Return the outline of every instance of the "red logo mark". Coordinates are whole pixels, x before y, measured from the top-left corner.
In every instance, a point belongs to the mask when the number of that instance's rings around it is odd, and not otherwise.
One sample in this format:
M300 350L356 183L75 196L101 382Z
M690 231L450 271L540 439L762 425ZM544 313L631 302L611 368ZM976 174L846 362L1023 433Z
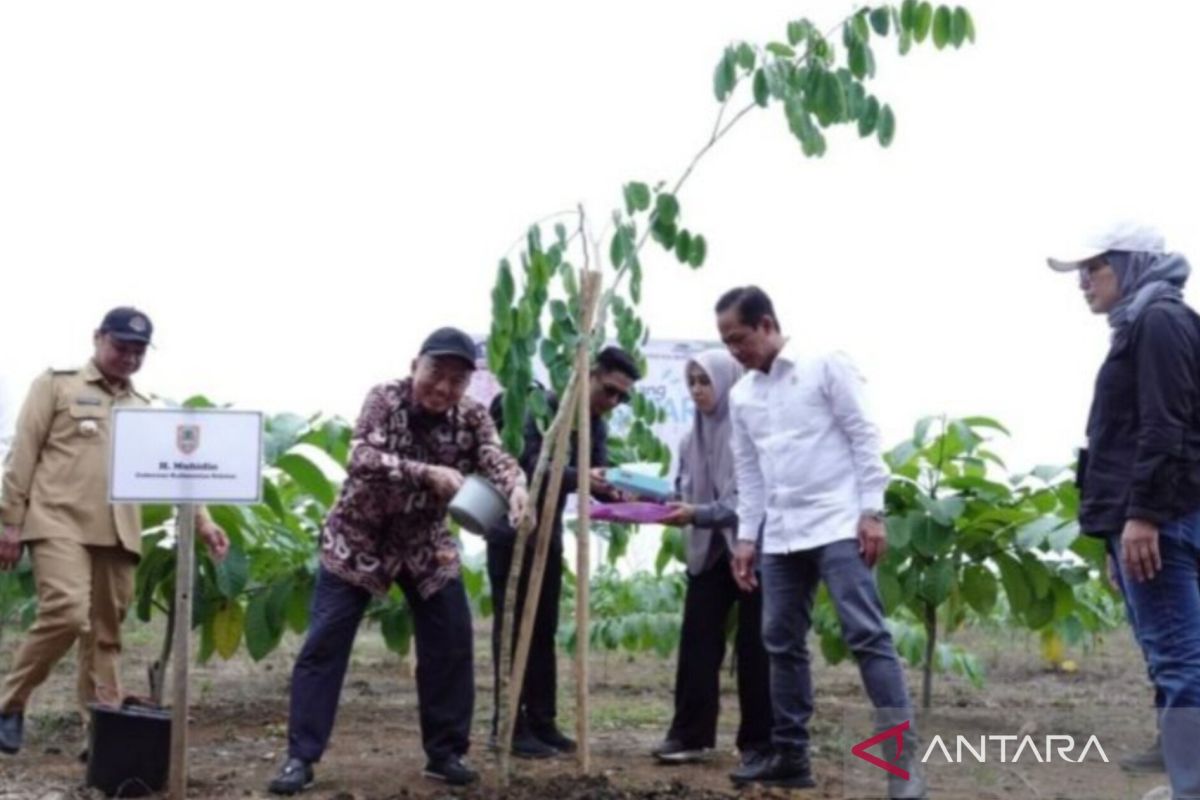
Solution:
M851 751L853 755L904 780L910 780L910 773L896 765L866 751L870 748L889 739L896 739L897 744L896 755L897 761L903 754L903 732L908 730L911 722L907 720L853 746Z

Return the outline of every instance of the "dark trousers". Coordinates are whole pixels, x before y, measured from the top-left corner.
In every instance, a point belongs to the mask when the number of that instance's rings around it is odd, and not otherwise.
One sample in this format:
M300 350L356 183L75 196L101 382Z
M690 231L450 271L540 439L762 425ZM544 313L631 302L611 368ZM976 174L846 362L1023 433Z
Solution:
M470 610L462 580L453 581L428 598L422 598L414 582L403 577L397 581L408 602L414 624L417 660L416 678L423 749L431 760L467 753L474 702L473 649ZM312 603L310 629L292 674L289 726L289 755L310 762L318 762L326 748L332 732L341 691L356 632L371 597L370 593L320 568Z
M701 575L688 575L675 687L675 710L668 736L688 748L710 748L715 746L720 694L720 669L726 652L726 621L734 604L739 607L735 646L738 696L741 715L736 742L740 751L764 750L770 747L772 720L769 661L761 636L762 604L761 588L749 594L740 590L733 579L728 559L723 559Z
M555 536L551 543L537 610L515 731L537 734L550 731L556 728L557 667L556 656L556 638L559 621L563 554L561 537ZM487 543L487 566L493 601L492 653L496 703L493 715L493 731L497 727L499 709L506 699L500 697L501 627L507 586L515 542L507 537L495 537ZM528 587L529 570L535 551L531 545L526 552L516 602L517 607L513 630L514 650Z

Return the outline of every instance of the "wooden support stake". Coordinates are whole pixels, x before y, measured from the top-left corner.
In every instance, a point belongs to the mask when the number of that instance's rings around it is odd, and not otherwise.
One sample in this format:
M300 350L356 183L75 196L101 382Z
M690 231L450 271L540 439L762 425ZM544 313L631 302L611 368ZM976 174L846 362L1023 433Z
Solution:
M590 336L585 336L579 343L577 356L576 373L579 377L578 424L577 446L578 500L577 554L576 563L576 643L575 660L576 712L576 731L578 762L581 773L586 774L590 769L589 721L589 677L588 666L590 635L590 511L591 427ZM583 269L581 275L583 306L583 330L591 332L596 300L600 295L601 276L599 272Z

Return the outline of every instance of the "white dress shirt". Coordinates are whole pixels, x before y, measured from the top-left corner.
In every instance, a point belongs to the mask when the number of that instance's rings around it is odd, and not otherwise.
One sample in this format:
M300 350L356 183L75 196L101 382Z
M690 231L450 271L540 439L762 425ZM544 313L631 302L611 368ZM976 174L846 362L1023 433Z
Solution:
M884 493L891 477L882 457L879 432L864 409L863 380L850 359L842 353L807 355L789 341L772 363L769 373L749 370L731 391L733 444L738 490L739 541L756 541L761 523L765 520L763 552L777 554L809 549L857 536L857 523L863 511L883 511Z

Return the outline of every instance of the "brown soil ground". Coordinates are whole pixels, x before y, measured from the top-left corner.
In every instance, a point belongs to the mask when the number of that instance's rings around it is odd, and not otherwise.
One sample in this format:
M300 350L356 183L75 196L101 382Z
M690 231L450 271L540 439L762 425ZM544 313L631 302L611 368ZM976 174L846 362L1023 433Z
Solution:
M726 774L737 764L732 744L738 716L732 676L726 676L718 750L708 764L685 767L658 767L646 753L664 734L670 716L674 663L651 655L596 654L592 666L592 775L579 778L574 759L516 763L517 779L500 789L497 766L486 745L492 706L492 680L484 625L477 630L477 697L472 760L484 775L480 786L456 792L424 779L411 666L384 650L377 632L366 628L359 635L331 748L317 768L317 783L305 797L344 800L375 798L552 798L556 800L687 798L694 800L735 796ZM935 705L969 713L992 732L1013 732L1022 719L1055 712L1079 720L1094 714L1129 722L1122 750L1107 753L1111 760L1148 741L1152 730L1150 692L1140 658L1125 631L1115 631L1089 653L1073 653L1080 669L1070 674L1049 669L1039 658L1035 639L1021 634L968 632L960 641L979 655L988 671L986 688L977 690L955 675L937 676ZM287 683L299 639L288 638L277 652L257 664L244 656L194 667L190 798L259 798L286 753ZM74 709L74 660L68 656L37 693L27 721L26 747L18 757L0 757L0 800L100 798L99 792L84 787L84 768L77 756L85 744L85 732ZM818 706L813 722L815 789L790 794L798 798L839 798L847 795L843 778L845 742L838 732L844 712L865 706L856 668L848 663L830 667L816 656L814 668ZM1139 797L1164 781L1161 776L1127 779L1113 765L1090 790L1080 771L1030 780L1020 775L997 778L970 773L933 781L932 798L1024 798ZM127 631L126 688L144 692L145 665L153 658L160 633L158 627L132 624ZM573 691L568 660L561 658L563 730L573 730ZM18 639L8 635L0 646L0 673L7 669ZM751 790L740 797L789 797L787 792ZM909 670L910 689L919 697L920 674Z

